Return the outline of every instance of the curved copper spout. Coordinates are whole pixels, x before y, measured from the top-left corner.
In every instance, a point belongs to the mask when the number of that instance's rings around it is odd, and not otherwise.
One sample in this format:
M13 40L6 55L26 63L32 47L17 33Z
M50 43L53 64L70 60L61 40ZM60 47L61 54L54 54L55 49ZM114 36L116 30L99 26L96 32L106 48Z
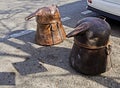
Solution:
M81 24L76 27L75 30L71 31L73 32L68 33L66 37L69 38L74 36L77 35L77 34L85 31L89 29L88 28L92 25L88 22L85 22Z
M29 15L30 16L25 17L26 22L27 21L33 17L37 16L34 14L36 13L33 13Z
M26 22L27 21L33 17L37 16L38 15L42 15L42 13L49 13L50 12L53 16L57 10L57 5L53 5L55 4L52 5L48 7L43 7L39 9L33 13L32 12L29 16L25 17Z
M36 16L36 15L40 13L41 9L39 9L33 13L32 12L29 16L25 17L26 22L27 21L32 18Z

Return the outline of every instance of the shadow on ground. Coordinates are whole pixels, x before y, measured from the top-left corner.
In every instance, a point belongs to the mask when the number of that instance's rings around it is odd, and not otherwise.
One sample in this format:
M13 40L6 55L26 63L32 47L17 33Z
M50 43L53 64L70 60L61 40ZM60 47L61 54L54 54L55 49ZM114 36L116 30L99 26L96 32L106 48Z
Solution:
M26 44L22 45L18 44L8 40L4 41L4 43L14 47L23 51L29 54L31 56L20 56L16 54L12 55L10 55L12 57L21 57L25 59L25 61L21 62L19 62L13 63L13 65L20 74L25 76L25 75L38 73L42 72L46 72L47 71L47 67L46 69L42 64L39 63L43 63L54 66L64 69L70 72L69 74L67 73L68 74L55 75L57 74L53 75L48 75L46 76L45 74L45 77L58 76L64 76L73 75L71 74L82 76L89 80L95 81L96 82L106 87L111 88L114 86L114 88L119 88L120 86L120 84L116 81L115 80L115 79L119 80L120 78L118 77L109 77L100 75L98 76L86 76L82 74L78 73L70 67L69 62L69 56L71 49L63 47L49 46L44 46L37 48L36 48L31 45L35 43L34 38L35 32L32 33L15 39L23 41ZM14 81L12 81L12 85L13 84L15 84L15 75L9 78ZM8 85L7 84L7 82L7 80L4 84ZM7 73L8 76L11 73ZM10 85L11 85L11 83L8 83ZM1 74L0 76L2 76ZM8 55L9 56L9 53Z
M120 38L120 24L119 26L120 22L112 19L107 19L107 21L110 25L112 30L111 31L111 35L116 37Z
M95 82L100 84L104 86L104 87L111 88L119 88L120 87L120 83L116 81L115 80L115 79L120 80L120 78L118 77L109 77L101 75L100 76L86 77L89 81L90 80L95 81Z
M15 85L15 76L16 76L14 72L0 72L0 85Z
M16 69L21 75L34 74L32 73L44 72L48 70L42 66L39 62L45 63L48 64L59 67L64 69L69 70L70 66L69 68L69 62L68 60L69 54L71 50L71 49L66 48L64 47L48 46L44 46L37 48L36 48L32 45L36 42L34 40L35 32L32 33L15 39L23 41L25 43L24 45L20 44L18 44L9 40L9 39L5 41L4 42L4 43L22 51L25 52L31 56L21 56L16 54L18 53L14 54L10 54L4 53L0 56L5 56L18 57L24 58L25 60L26 61L22 62L13 63L13 65Z
M8 45L17 48L15 49L19 49L24 52L29 54L29 56L27 56L17 55L17 53L13 54L6 53L2 51L0 55L3 56L18 57L23 58L26 60L22 62L19 62L13 63L13 65L15 68L20 74L25 76L25 75L37 73L44 72L48 71L47 70L47 68L46 68L41 64L39 62L51 65L58 67L59 67L66 70L70 72L70 74L66 74L66 75L70 75L72 74L77 75L79 74L75 72L69 65L69 56L71 49L63 47L49 46L51 47L45 46L47 47L43 46L38 48L35 48L32 44L36 43L35 42L34 40L35 32L31 33L31 34L16 38L18 40L20 40L24 42L23 46L22 44L20 44L16 43L9 40L8 39L3 41L2 42ZM120 79L119 77L96 76L94 77L87 76L80 74L79 75L85 77L86 79L94 81L104 86L105 87L112 88L114 86L115 88L119 88L120 86L120 84L116 81L113 79ZM4 72L0 72L0 85L15 85L15 73L11 72L11 73ZM63 11L64 14L65 12L72 17L73 14L79 14L78 11L73 13L73 12L67 12L69 11L68 10L71 6L72 5L76 4L78 8L81 2L77 2L69 4L68 4L61 6L60 7L61 13L63 8L64 13ZM71 24L65 24L68 23L71 21L64 23L65 25L72 27L74 26L69 25ZM6 28L6 29L10 30L12 29L7 28L7 25L3 24ZM114 34L112 35L115 36L120 37L119 33L118 35ZM76 19L73 23L73 25L77 22ZM26 28L27 23L26 22L24 27ZM76 8L70 8L74 10ZM23 8L27 10L28 8L27 9L23 7ZM62 14L61 15L64 17L64 15ZM8 77L7 79L5 78ZM17 14L16 12L15 14ZM118 29L117 31L119 31ZM2 80L1 78L2 76ZM72 14L69 14L70 13Z

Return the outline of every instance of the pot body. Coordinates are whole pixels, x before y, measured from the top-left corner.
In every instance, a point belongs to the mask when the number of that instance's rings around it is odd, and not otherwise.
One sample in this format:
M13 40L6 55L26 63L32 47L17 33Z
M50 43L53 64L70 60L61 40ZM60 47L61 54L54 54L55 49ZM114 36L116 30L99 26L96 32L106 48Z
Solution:
M37 29L35 39L36 43L42 45L52 45L57 44L63 42L63 41L66 37L66 32L65 34L64 28L61 21L59 10L57 9L55 13L53 14L47 13L47 10L44 14L40 15L37 15L36 19L37 25Z
M63 41L66 37L66 35L63 27L61 22L55 22L57 23L46 24L42 25L38 23L37 25L37 29L35 39L36 43L42 45L52 45L57 44L63 42Z
M69 59L70 63L73 68L79 72L80 72L87 75L97 75L107 71L111 68L111 62L110 53L111 49L109 45L109 47L105 47L97 49L90 49L82 47L75 43L74 42L72 49Z

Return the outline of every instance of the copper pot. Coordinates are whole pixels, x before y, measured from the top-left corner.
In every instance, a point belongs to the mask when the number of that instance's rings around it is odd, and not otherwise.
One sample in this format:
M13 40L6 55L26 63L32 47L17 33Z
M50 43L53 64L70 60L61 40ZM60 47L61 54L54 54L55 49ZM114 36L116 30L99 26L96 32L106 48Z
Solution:
M57 44L63 42L63 41L66 37L66 33L65 32L62 24L60 15L59 10L56 5L54 5L47 7L43 7L39 9L35 12L31 14L24 19L28 20L32 18L32 17L36 17L37 27L36 35L35 36L35 40L37 44L44 45L52 45Z
M78 22L74 30L67 35L68 39L70 37L74 37L74 42L71 53L69 58L71 66L76 70L84 74L91 75L95 75L100 74L104 72L109 70L111 67L111 60L110 58L111 46L109 42L109 39L111 31L110 25L104 20L99 18L93 17L86 17Z

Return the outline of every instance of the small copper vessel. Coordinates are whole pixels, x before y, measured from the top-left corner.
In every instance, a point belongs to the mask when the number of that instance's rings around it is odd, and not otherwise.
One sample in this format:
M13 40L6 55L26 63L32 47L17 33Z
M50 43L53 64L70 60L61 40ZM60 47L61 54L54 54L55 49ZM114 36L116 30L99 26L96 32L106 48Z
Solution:
M37 44L44 45L53 45L63 42L63 41L66 37L66 33L65 32L62 24L59 10L57 6L55 5L50 5L52 6L44 7L43 7L39 9L35 12L31 14L24 19L28 20L32 18L32 17L36 17L37 27L36 35L35 36L35 40Z

